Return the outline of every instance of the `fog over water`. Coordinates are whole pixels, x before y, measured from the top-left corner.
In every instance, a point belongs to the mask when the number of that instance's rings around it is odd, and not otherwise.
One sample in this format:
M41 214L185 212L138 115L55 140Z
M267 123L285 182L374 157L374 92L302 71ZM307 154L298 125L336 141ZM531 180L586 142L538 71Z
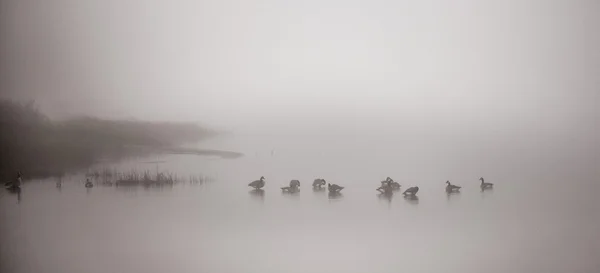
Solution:
M238 130L255 130L286 125L311 130L340 126L358 128L369 125L376 128L405 126L434 128L445 125L451 128L486 130L490 129L519 130L523 127L536 127L540 130L562 131L575 128L583 130L599 117L597 107L600 66L598 21L599 5L594 1L463 1L452 3L441 1L303 1L299 3L288 1L138 1L20 1L2 0L1 4L2 58L2 91L15 97L36 99L46 111L56 116L80 114L159 120L194 120Z
M241 152L245 156L236 158L189 155L160 155L97 163L93 168L166 170L182 177L203 174L215 180L201 185L179 183L169 187L113 187L94 181L94 188L84 188L86 169L70 172L59 189L54 178L25 181L19 194L2 190L0 201L0 272L399 272L600 272L600 221L598 200L600 168L600 2L579 0L433 1L317 1L59 0L0 0L0 98L21 101L35 100L41 111L55 121L85 115L111 119L195 122L206 127L231 132L191 144L187 147ZM388 175L406 188L419 185L418 200L405 199L399 191L389 198L374 191ZM340 196L330 196L327 191L313 191L310 185L316 177L345 187ZM300 193L282 194L281 189L293 179L302 181ZM267 181L263 192L254 192L246 185L264 175ZM463 187L460 194L445 194L446 180ZM480 191L480 176L495 185L492 191Z

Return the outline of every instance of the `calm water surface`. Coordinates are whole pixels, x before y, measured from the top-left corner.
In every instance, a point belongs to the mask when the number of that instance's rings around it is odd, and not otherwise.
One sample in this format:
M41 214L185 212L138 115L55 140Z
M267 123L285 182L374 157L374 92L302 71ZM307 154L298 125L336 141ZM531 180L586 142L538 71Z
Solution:
M552 157L552 151L521 150L482 143L478 147L464 143L419 144L411 142L401 145L392 137L288 137L240 136L215 139L202 143L202 147L244 152L246 156L236 159L225 159L184 155L158 156L98 166L128 169L170 170L180 175L204 174L215 178L214 182L197 185L184 183L162 188L84 187L82 174L67 177L59 190L54 180L26 181L19 196L3 190L0 196L0 272L99 272L261 272L583 272L600 272L600 199L595 197L600 191L595 180L597 161L580 164L569 154ZM407 200L398 194L390 198L378 196L375 189L387 175L402 183L403 189L417 184L421 189L418 200ZM309 184L318 176L346 187L340 196L330 196L325 192L313 191ZM291 179L298 179L303 183L299 194L282 194L280 188ZM266 176L267 184L263 194L252 193L246 184L261 176ZM462 193L448 196L444 191L446 179L464 187ZM497 186L493 191L480 192L477 180L481 175Z

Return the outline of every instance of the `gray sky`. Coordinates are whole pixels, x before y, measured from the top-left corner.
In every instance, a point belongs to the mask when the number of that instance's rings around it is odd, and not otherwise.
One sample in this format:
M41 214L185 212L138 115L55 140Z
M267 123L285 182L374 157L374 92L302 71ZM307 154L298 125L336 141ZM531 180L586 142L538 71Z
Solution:
M88 113L105 117L159 120L193 120L240 130L280 125L321 131L335 124L344 127L380 129L384 126L414 128L427 124L437 129L498 127L515 129L532 126L558 131L575 127L592 132L599 116L600 58L600 5L598 1L524 1L520 0L416 1L347 0L263 1L231 0L195 1L121 0L0 0L1 85L3 94L19 99L33 98L52 116Z

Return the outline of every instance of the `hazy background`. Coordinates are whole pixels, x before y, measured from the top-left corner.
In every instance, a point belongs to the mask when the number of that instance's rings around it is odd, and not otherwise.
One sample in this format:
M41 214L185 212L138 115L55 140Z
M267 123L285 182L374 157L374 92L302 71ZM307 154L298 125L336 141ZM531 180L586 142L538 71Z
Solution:
M547 134L570 134L594 139L598 134L598 90L600 83L600 1L244 1L56 0L1 0L0 4L1 86L3 95L20 99L35 99L44 112L56 118L84 113L113 118L196 121L242 132L357 132L372 129L406 133L424 130L430 133L449 130L488 133L526 131Z
M569 272L586 273L599 272L600 144L600 1L501 1L380 1L322 0L316 1L200 0L0 0L0 179L14 179L16 169L25 174L21 192L0 191L0 271L21 273L46 272L396 272L400 267L408 272ZM177 176L209 175L215 183L149 187L119 187L95 179L93 189L84 187L86 168L174 172ZM387 175L402 183L402 189L419 185L419 200L377 195L376 189ZM244 156L233 158L168 153L168 148L193 140L202 140L186 148L241 152ZM107 152L140 145L161 147L162 155L109 157ZM340 197L309 188L317 176L345 187ZM280 189L292 179L302 180L302 192L295 195L282 194ZM61 174L59 178L33 179L33 172L46 169ZM265 191L249 191L248 182L266 176ZM446 180L464 187L461 194L445 195ZM478 177L495 184L493 191L480 192ZM209 126L176 125L143 121L189 121ZM12 103L34 99L48 119L29 104ZM105 119L61 120L86 114ZM235 133L216 135L206 128L231 130Z

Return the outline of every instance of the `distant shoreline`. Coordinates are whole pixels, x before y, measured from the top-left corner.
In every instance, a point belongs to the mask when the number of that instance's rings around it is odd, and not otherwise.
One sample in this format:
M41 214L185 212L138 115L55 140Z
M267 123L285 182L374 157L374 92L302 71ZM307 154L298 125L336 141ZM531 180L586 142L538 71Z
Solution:
M184 154L204 156L218 156L222 158L230 159L237 158L244 156L244 154L242 153L230 151L219 150L207 149L185 148L177 147L179 148L167 148L162 151L162 153L173 154Z
M219 132L205 128L193 123L163 122L120 120L109 120L90 117L77 117L68 120L54 121L38 110L32 102L26 104L4 99L0 99L0 147L2 151L2 159L0 163L0 179L5 180L15 179L17 171L22 172L25 179L50 177L87 168L101 161L115 161L132 157L141 157L153 154L184 154L216 156L223 158L236 158L243 155L239 153L226 151L185 148L180 145L196 143L219 135Z
M225 159L231 159L238 158L244 156L244 154L238 152L222 150L210 149L205 149L185 147L179 146L167 146L157 147L142 145L129 145L126 147L130 154L146 155L155 154L162 154L185 155L212 156L218 156Z

